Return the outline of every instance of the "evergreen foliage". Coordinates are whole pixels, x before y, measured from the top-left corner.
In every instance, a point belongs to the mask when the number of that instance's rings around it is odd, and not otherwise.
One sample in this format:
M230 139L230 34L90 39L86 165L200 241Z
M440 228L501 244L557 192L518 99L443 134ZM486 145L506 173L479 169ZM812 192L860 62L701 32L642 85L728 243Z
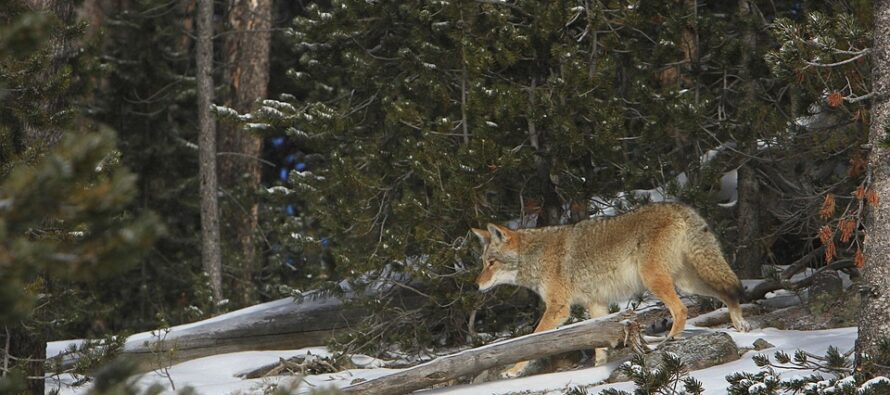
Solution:
M108 329L137 331L155 329L160 320L176 324L207 318L214 309L208 284L200 263L200 227L197 154L197 121L195 115L194 63L187 23L192 17L185 4L165 1L140 1L122 12L109 16L103 40L103 66L108 80L101 85L94 104L96 118L118 130L121 137L121 161L139 175L138 191L140 199L131 202L130 209L135 212L153 211L162 219L167 231L139 264L115 280L121 286L98 289L96 298L113 313L102 317Z
M808 395L838 394L843 395L875 395L888 393L890 389L890 380L885 377L867 378L853 370L853 362L850 357L851 353L841 354L835 347L830 347L825 356L819 356L798 350L793 357L779 351L774 355L775 363L766 356L760 355L753 360L762 370L756 373L740 372L727 376L727 380L731 385L727 391L727 395L775 395L789 393ZM776 369L791 370L803 369L819 372L808 376L780 379ZM821 373L829 374L827 378Z
M82 281L119 272L140 257L134 253L150 245L157 231L157 219L151 215L133 216L121 210L135 195L135 177L119 165L119 153L115 151L115 136L110 130L84 124L77 117L77 109L72 106L54 114L45 114L45 103L59 96L74 98L64 90L72 85L72 71L67 69L46 79L33 78L47 73L51 54L45 44L51 34L68 34L68 30L55 30L52 16L15 9L12 4L4 16L10 23L5 25L0 46L4 61L0 65L1 86L0 127L3 131L3 146L7 148L0 188L3 203L0 217L3 260L10 265L2 272L4 283L0 314L3 321L28 316L36 295L44 288L39 274ZM73 128L56 147L23 146L28 128ZM78 75L78 79L86 79L89 75Z
M272 87L278 100L263 100L247 115L217 106L218 118L239 123L243 132L284 139L277 156L289 154L283 180L266 189L246 184L243 191L221 191L235 208L234 194L260 192L262 269L253 284L263 299L302 295L300 289L321 288L358 294L374 315L339 344L369 352L479 342L475 332L529 331L536 301L529 293L504 288L482 296L470 285L477 270L478 248L467 230L493 222L523 227L569 224L615 207L619 212L668 194L698 208L708 217L732 257L745 248L759 249L765 262L785 264L821 248L814 265L834 263L851 272L864 263L862 221L869 206L878 204L865 163L871 97L870 62L871 0L750 2L751 12L741 12L739 2L539 1L333 1L277 5L282 15L299 14L284 34L274 34ZM176 324L207 317L214 307L200 257L192 12L188 2L145 0L129 3L105 22L97 36L85 37L86 23L67 24L47 12L33 12L20 1L0 0L0 322L38 329L40 336L77 337L153 329L160 322ZM734 377L738 391L829 391L852 391L849 369L836 353L825 361L776 356L779 365L824 363L837 368L824 385L776 381L767 359L762 372ZM720 178L734 180L742 166L760 187L756 237L743 242L733 194L720 190ZM658 391L667 382L696 394L695 382L682 382L682 365L669 365L663 370L637 372L641 391ZM427 298L422 309L405 309L384 295L395 288ZM35 130L58 131L59 143L30 139ZM63 37L77 44L60 54L52 44ZM105 362L105 356L95 355L83 361Z
M288 72L298 88L248 115L230 114L251 130L284 132L301 146L321 155L308 170L290 172L291 203L305 205L312 218L290 223L295 245L315 246L327 239L337 276L364 282L383 273L405 273L381 281L411 286L430 298L423 311L398 312L381 327L394 338L437 339L444 342L465 341L468 313L481 306L483 298L467 289L475 270L475 248L467 230L493 221L528 227L576 222L615 202L621 210L668 193L703 209L729 241L735 229L726 225L733 212L718 210L717 181L720 175L752 157L769 170L801 163L782 159L799 148L773 143L787 139L790 116L775 109L784 103L763 99L778 96L788 87L770 74L763 57L770 45L757 46L749 62L742 65L736 5L708 4L697 10L668 3L598 2L583 3L393 2L336 1L328 5L310 4L288 32L301 63ZM744 102L732 87L742 70L751 78L755 93ZM790 228L799 217L774 219L765 231ZM760 42L771 43L764 22L756 29ZM477 316L489 324L498 320L487 307ZM701 159L713 147L721 160ZM805 228L795 235L810 237L819 229Z
M768 356L759 355L754 358L755 363L762 369L758 372L739 372L729 375L725 378L730 384L726 395L773 395L786 394L817 395L837 394L844 395L873 395L884 394L890 391L890 380L884 377L866 378L859 374L854 374L850 353L842 354L834 347L830 347L825 356L819 356L798 350L793 357L778 351L774 357L776 362L772 362ZM667 353L658 367L652 369L646 368L641 355L635 355L632 360L620 365L619 370L631 377L635 385L634 395L702 394L705 390L700 382L689 376L680 359ZM780 378L779 370L804 370L826 373L829 377L825 377L818 373L807 376L792 376L788 378ZM627 392L610 388L599 393L602 395L631 395ZM566 394L586 394L587 390L583 388L572 388Z
M437 332L460 337L467 313L477 301L462 290L470 279L467 234L469 227L519 214L527 207L543 218L545 203L562 212L561 203L552 201L556 191L548 174L562 174L564 193L572 196L595 165L590 163L592 151L612 152L608 146L617 142L611 130L622 121L613 108L595 105L601 101L595 94L579 95L595 88L595 82L586 76L589 63L583 61L585 44L573 40L581 31L566 31L561 42L549 41L562 29L569 10L529 4L548 23L540 27L508 7L463 3L383 3L337 2L328 9L310 4L307 16L297 18L291 35L300 53L301 65L290 74L302 87L307 104L293 103L264 107L252 117L285 127L290 137L326 154L325 161L309 171L291 173L291 181L332 243L332 250L339 274L353 278L387 268L409 273L413 280L435 284L430 309L449 305L443 319L428 323L432 333L420 334L423 339ZM589 123L576 124L581 118L604 120L600 140L588 133ZM416 314L403 314L394 328L413 326ZM559 168L539 173L536 165ZM536 130L549 130L553 139ZM303 238L310 244L319 239Z
M72 113L69 108L63 108L54 113L47 113L46 107L49 102L61 96L83 95L72 88L73 83L81 78L70 69L52 70L53 55L50 40L61 35L78 35L78 27L64 26L53 14L32 12L19 1L3 0L0 15L0 76L0 98L4 106L0 109L0 136L3 140L0 152L0 175L6 175L17 163L34 161L45 147L41 145L29 146L27 131L32 129L57 127L70 119ZM72 67L82 57L72 60Z
M642 355L638 354L634 356L632 360L624 363L619 368L622 372L631 377L636 387L632 395L671 395L675 394L692 395L700 395L704 393L702 383L693 378L686 375L688 371L680 358L670 353L664 353L661 363L657 368L647 368ZM628 392L614 389L605 389L600 395L631 395Z
M787 146L796 149L788 152L784 162L798 167L808 165L815 169L812 180L801 184L811 191L807 199L797 205L800 212L810 213L797 220L787 220L781 230L797 227L810 235L818 234L819 240L813 247L824 247L823 262L829 263L836 259L851 259L858 268L863 265L861 224L867 205L878 203L874 193L870 191L865 159L871 90L871 75L867 57L871 40L869 33L872 20L871 1L856 2L830 2L814 5L813 9L796 19L778 18L770 26L770 33L777 41L777 47L766 54L765 59L774 76L794 84L789 103L795 116ZM801 173L788 167L786 174ZM814 219L813 213L818 213L818 219Z
M135 196L134 175L122 169L113 169L114 165L108 162L114 146L113 134L106 131L92 134L66 136L60 144L34 165L16 167L0 184L4 204L0 216L3 239L0 250L8 267L3 273L4 292L0 316L4 321L25 316L33 306L36 297L46 290L45 277L89 281L119 273L138 261L140 255L133 252L144 250L151 245L158 228L157 218L147 214L135 218L121 209ZM50 308L62 308L62 300L54 300Z
M65 34L67 39L79 38L84 25L67 26L48 13L35 13L17 4L4 2L0 7L3 26L0 36L0 141L3 148L0 185L0 323L4 328L5 344L13 344L2 350L6 361L13 361L0 383L7 390L42 390L43 385L24 384L18 379L43 373L42 360L47 336L57 335L73 322L80 324L102 307L93 306L87 292L90 283L121 273L140 260L142 252L148 249L162 229L157 217L148 212L132 213L126 209L136 195L135 176L120 164L114 133L83 118L81 112L85 87L93 75L89 60L56 52L51 40Z

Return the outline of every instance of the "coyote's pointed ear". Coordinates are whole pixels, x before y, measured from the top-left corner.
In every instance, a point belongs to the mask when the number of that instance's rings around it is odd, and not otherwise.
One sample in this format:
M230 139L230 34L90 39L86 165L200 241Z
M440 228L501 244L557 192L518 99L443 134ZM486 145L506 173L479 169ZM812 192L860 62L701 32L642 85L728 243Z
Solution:
M505 227L499 225L493 224L488 224L487 227L488 231L491 235L492 242L504 243L510 240L513 235L513 231Z
M485 230L475 228L471 228L471 231L479 238L480 242L483 246L485 246L489 244L491 240L491 233Z

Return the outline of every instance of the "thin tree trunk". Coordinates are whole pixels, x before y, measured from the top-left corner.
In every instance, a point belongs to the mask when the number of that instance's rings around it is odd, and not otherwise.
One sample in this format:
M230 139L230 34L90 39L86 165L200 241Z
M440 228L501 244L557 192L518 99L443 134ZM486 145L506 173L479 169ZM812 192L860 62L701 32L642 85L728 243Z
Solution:
M738 242L735 263L742 278L757 278L761 277L762 254L758 238L760 231L759 217L760 205L758 201L759 191L759 186L755 171L750 163L745 163L738 170ZM743 99L737 114L741 119L747 116L745 108L750 107L756 99L755 90L755 85L751 71L751 65L752 55L756 49L757 41L752 19L753 10L748 0L739 0L739 18L742 23L742 56L739 73L743 81ZM743 150L749 152L756 149L754 130L754 125L742 119L744 127L748 129L742 132L749 134L743 142Z
M538 215L537 226L558 225L561 215L560 200L550 176L551 160L548 154L542 131L537 126L535 119L535 114L537 107L537 80L532 78L528 99L529 111L527 115L528 130L527 131L531 147L535 150L535 158L536 174L540 187L541 209Z
M874 0L874 36L872 67L873 86L872 91L876 93L872 106L869 139L871 150L869 156L870 190L876 192L881 201L877 206L871 206L865 223L867 236L865 243L864 255L866 259L863 271L863 289L859 323L859 336L856 343L857 359L860 363L859 367L871 375L890 376L890 355L880 355L880 342L890 340L890 204L890 152L884 142L887 137L887 125L890 120L890 100L887 95L890 94L890 0ZM880 359L874 364L861 364L863 354Z
M3 365L9 364L9 369L18 370L29 377L43 377L45 373L44 368L44 362L46 358L46 344L47 336L43 328L27 328L21 324L13 327L5 327L3 333L4 343L9 343L8 354L3 357L17 357L18 361L10 358ZM43 394L45 390L45 379L26 379L26 393L33 394Z
M215 303L222 301L220 239L219 230L218 189L216 167L216 126L210 110L213 99L213 80L212 75L213 49L212 34L213 0L199 0L197 10L197 100L199 120L199 155L202 233L202 260L204 268L208 275Z
M190 47L195 28L195 12L196 4L195 0L180 1L177 6L179 11L182 15L182 21L181 23L183 31L178 41L178 51L185 53Z
M468 78L467 60L465 43L462 39L461 44L461 111L463 138L463 144L469 144L469 130L467 110L468 100L468 86L467 88ZM463 8L461 8L460 13L462 34L465 35L467 23L464 19Z
M240 276L234 287L242 303L247 304L255 302L255 290L253 286L253 278L259 262L256 245L256 235L258 224L258 206L254 194L261 181L260 157L262 148L262 139L233 125L222 125L220 132L220 152L234 152L240 155L228 155L220 157L220 181L231 200L231 206L225 219L227 227L235 241L236 255L239 261ZM240 112L249 112L255 102L266 97L269 78L269 52L271 41L271 0L237 0L232 3L229 13L229 23L232 30L226 40L227 79L231 84L227 105Z
M758 237L760 233L759 218L760 205L759 200L759 183L755 171L750 163L746 163L738 169L738 243L735 261L741 278L761 278L762 250Z

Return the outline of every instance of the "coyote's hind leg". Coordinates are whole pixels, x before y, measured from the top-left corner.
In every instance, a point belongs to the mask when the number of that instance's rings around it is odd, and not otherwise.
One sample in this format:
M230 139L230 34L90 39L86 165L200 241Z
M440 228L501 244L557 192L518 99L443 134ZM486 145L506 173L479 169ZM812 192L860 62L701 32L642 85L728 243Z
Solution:
M688 314L688 310L677 294L673 280L670 274L665 271L657 260L650 257L640 270L643 283L653 294L663 302L670 311L673 321L668 337L673 338L678 337L684 329Z

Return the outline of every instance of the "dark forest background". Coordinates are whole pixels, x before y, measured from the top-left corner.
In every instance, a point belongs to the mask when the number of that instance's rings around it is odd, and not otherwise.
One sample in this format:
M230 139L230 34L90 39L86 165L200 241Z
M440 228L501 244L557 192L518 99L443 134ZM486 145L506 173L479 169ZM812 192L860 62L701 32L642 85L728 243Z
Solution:
M336 340L337 347L372 352L394 344L406 349L473 343L476 331L510 328L523 333L536 318L537 299L529 292L512 289L482 295L472 287L480 251L468 229L491 222L530 227L573 223L606 210L622 211L668 195L700 210L718 234L732 267L743 278L770 277L765 265L835 265L856 277L863 262L863 217L869 204L878 204L866 164L871 90L872 2L863 0L793 1L612 0L540 1L216 1L213 17L213 114L217 121L221 267L220 296L202 261L195 1L144 0L0 1L0 322L19 348L10 353L40 358L40 344L55 339L111 336L195 321L238 308L319 289L335 294L384 283L422 295L423 304L410 311L389 303L385 291L363 301L377 313L351 335Z

